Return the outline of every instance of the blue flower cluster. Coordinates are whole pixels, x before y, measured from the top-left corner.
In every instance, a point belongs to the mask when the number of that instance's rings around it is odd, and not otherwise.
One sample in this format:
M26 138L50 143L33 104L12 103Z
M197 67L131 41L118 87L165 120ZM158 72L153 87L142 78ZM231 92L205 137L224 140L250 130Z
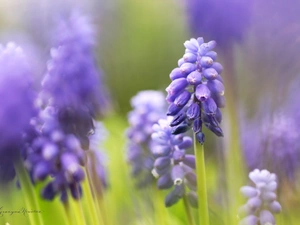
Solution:
M85 175L83 166L87 166L86 163L88 154L96 155L95 150L95 145L90 153L86 153L84 150L90 151L90 135L95 132L95 116L103 114L106 104L103 99L99 74L92 55L93 42L92 29L87 20L77 13L72 13L69 19L61 21L57 43L57 47L51 50L51 59L48 63L47 72L42 82L42 90L39 97L39 102L44 109L35 121L36 137L27 149L26 165L34 182L42 180L52 177L42 191L42 195L45 199L52 200L56 195L60 195L62 201L66 201L68 189L75 200L80 198L82 192L80 183L84 180ZM106 182L104 172L102 168L100 178L104 186ZM93 163L100 163L97 160ZM98 171L98 168L92 168Z
M26 165L31 174L34 181L39 181L44 180L51 175L53 178L42 191L42 195L45 199L52 200L57 194L61 193L61 200L65 201L67 197L67 190L70 189L73 197L77 200L81 195L81 190L80 183L84 178L84 172L81 166L83 166L85 162L85 154L81 146L79 141L74 134L68 134L63 131L57 118L58 111L55 107L47 106L41 113L40 117L43 122L40 128L40 133L37 138L35 138L27 153Z
M240 221L239 225L257 225L259 220L259 224L267 224L274 225L276 224L275 219L272 213L278 213L281 211L281 207L280 203L276 200L277 196L275 192L277 188L277 180L276 175L266 170L260 170L256 169L249 174L249 178L252 180L256 187L249 186L245 186L241 188L241 192L245 197L249 198L246 204L240 208L240 215L245 217Z
M127 157L128 161L132 167L132 175L137 178L137 186L142 187L146 186L153 181L153 177L151 173L153 166L153 157L150 150L151 140L151 135L153 131L152 127L160 118L164 117L166 106L165 97L162 92L156 91L146 90L148 91L141 91L135 96L131 99L131 105L133 109L128 115L128 119L130 126L127 130L126 134L128 138L127 151Z
M94 129L93 124L93 118L104 113L108 105L107 100L107 95L101 81L101 74L96 66L93 54L94 41L93 30L86 18L73 11L68 19L62 20L58 27L57 47L51 49L51 59L47 65L47 72L42 82L43 89L40 95L43 103L52 105L59 109L58 118L65 132L74 134L79 138L83 148L88 149L88 135L90 131Z
M30 66L27 61L27 58L22 49L14 43L9 43L5 46L0 46L0 97L1 101L0 114L0 128L1 132L0 145L0 181L5 183L8 181L13 179L15 175L14 164L15 160L24 156L25 140L30 138L25 135L28 132L28 136L32 129L31 124L31 118L37 114L37 110L34 105L35 94L32 90L32 73L30 69Z
M300 145L299 143L300 135L298 131L300 127L298 106L294 104L295 100L294 94L289 95L284 104L281 104L280 108L273 110L266 103L266 99L262 102L261 107L252 120L246 119L241 120L242 142L246 162L250 170L252 170L256 168L261 169L267 165L269 169L275 172L280 180L288 180L294 183L296 175L299 169L300 151ZM282 165L279 168L278 165Z
M170 116L166 119L160 119L157 124L153 125L152 143L151 150L155 158L154 165L152 172L155 177L158 178L157 183L157 189L167 189L174 187L172 191L167 196L165 199L165 203L166 207L169 207L176 203L186 194L192 206L197 207L197 196L196 191L197 187L195 171L195 155L186 154L186 150L192 146L192 138L185 136L182 134L173 135L170 125L172 119ZM188 186L189 192L187 192L187 188Z
M174 116L171 126L173 127L173 135L187 131L192 124L193 130L196 134L197 139L200 143L204 143L204 135L202 131L203 122L205 126L218 136L223 136L223 132L219 125L222 119L222 115L220 109L225 106L224 88L223 81L220 75L223 69L221 64L215 61L217 57L217 53L211 50L217 45L215 41L204 43L203 37L196 40L193 38L183 44L186 48L185 53L182 58L178 61L178 68L173 69L170 75L172 82L166 89L168 93L167 97L167 101L171 103L168 109L167 115Z

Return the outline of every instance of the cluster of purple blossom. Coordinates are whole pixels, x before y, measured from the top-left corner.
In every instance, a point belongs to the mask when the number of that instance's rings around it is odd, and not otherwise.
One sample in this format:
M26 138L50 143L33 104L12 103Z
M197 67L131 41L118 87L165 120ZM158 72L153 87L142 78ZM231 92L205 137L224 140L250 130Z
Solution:
M47 179L48 182L42 191L42 196L46 199L52 200L56 195L60 195L62 201L67 201L68 192L77 200L82 194L80 183L85 179L85 169L94 170L104 187L107 184L102 157L98 152L96 143L102 140L97 133L103 134L101 126L94 120L103 114L107 106L107 94L102 84L101 75L98 71L93 55L94 41L93 29L86 18L74 11L69 17L62 20L58 26L58 33L55 47L51 51L51 58L47 65L47 72L42 82L41 90L39 96L32 91L31 72L24 53L21 48L12 43L0 48L0 94L1 100L0 119L0 127L2 131L0 143L0 173L2 185L15 177L14 163L24 163L33 183ZM89 155L96 156L94 162L89 162ZM96 165L88 165L92 163Z
M153 179L151 172L153 165L154 159L150 151L150 147L152 142L151 135L153 131L152 127L160 118L164 117L165 110L166 106L165 98L162 92L156 91L152 91L148 90L139 92L136 96L131 99L131 105L133 109L128 115L128 119L130 126L127 130L126 134L129 140L127 144L128 145L127 158L128 162L132 165L132 169L131 174L135 177L137 177L137 186L140 187L146 186L151 183L152 183Z
M225 106L224 87L222 78L220 75L223 69L222 65L215 61L217 56L216 52L211 50L217 45L215 41L204 43L203 37L196 40L193 38L183 44L186 48L184 56L178 61L178 67L173 70L170 75L172 82L166 89L168 93L167 100L171 103L168 109L167 115L175 116L170 126L174 127L172 133L177 134L187 131L193 123L193 130L196 135L198 141L202 144L204 143L204 133L201 131L203 122L205 126L218 136L223 136L223 132L219 125L222 119L222 115L220 109Z
M272 213L279 213L281 210L281 206L278 201L276 201L277 196L275 192L278 186L277 181L276 175L266 170L261 170L255 169L254 171L250 172L249 177L255 185L255 187L249 186L245 186L241 188L241 192L245 197L249 198L246 204L240 207L239 211L241 216L246 216L240 221L239 225L257 225L259 220L259 224L266 224L275 225L275 219Z

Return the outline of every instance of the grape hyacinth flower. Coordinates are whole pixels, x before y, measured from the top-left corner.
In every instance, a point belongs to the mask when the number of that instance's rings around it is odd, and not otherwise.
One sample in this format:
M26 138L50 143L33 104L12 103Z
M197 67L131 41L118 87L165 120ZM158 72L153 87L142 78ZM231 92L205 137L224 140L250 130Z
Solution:
M254 171L250 172L249 177L254 183L255 187L249 186L245 186L241 188L241 192L245 197L249 198L246 204L239 208L239 214L244 217L239 223L239 225L255 225L259 224L264 225L275 225L275 219L272 213L278 213L281 211L281 207L280 203L276 200L277 196L275 192L278 186L276 175L266 170L261 170L255 169Z
M38 123L37 127L40 131L39 136L35 139L30 147L27 151L27 157L25 164L31 175L34 182L38 181L42 181L51 176L52 178L42 190L42 197L48 200L52 200L56 195L60 195L62 201L67 201L67 190L69 189L74 199L79 199L81 195L81 187L80 183L85 177L82 167L85 162L85 156L84 151L81 147L79 140L72 134L68 134L63 131L57 118L58 111L55 107L47 106L41 113L40 118L43 122L41 126Z
M131 105L133 109L128 115L128 119L130 127L127 129L126 134L128 139L127 148L127 159L129 163L132 167L132 176L137 178L137 187L143 187L148 185L153 181L153 177L151 173L153 166L153 157L149 148L151 144L151 135L153 131L152 127L158 120L164 116L166 105L165 97L162 92L158 91L147 90L140 92L135 96L131 99Z
M182 134L173 135L170 123L172 121L172 117L168 117L167 119L160 119L157 124L153 124L153 131L152 138L153 142L151 148L153 154L155 158L154 165L152 172L155 177L158 178L157 183L157 189L168 189L173 187L173 190L169 193L165 199L165 204L167 208L173 205L186 195L190 203L193 207L197 207L197 196L196 192L197 187L196 180L196 176L194 171L195 167L195 159L194 155L186 154L186 149L192 147L192 138L185 136ZM188 188L190 192L186 192Z
M95 117L103 114L108 106L107 93L102 81L101 74L97 68L93 54L94 45L95 41L93 28L85 17L74 11L69 18L61 21L58 26L56 47L51 49L51 59L47 65L47 73L42 82L43 90L41 94L41 99L43 103L56 107L58 110L58 118L64 132L76 135L79 139L83 148L88 149L89 142L88 138L89 132L94 129L93 120Z
M174 116L171 126L174 127L172 133L175 134L181 133L187 131L193 123L193 131L195 132L197 140L202 144L204 143L204 135L202 131L203 122L205 126L218 136L223 136L223 132L219 125L222 119L222 115L220 109L225 106L224 88L223 81L220 75L223 69L221 63L215 62L217 55L217 53L211 50L217 45L215 41L204 43L203 37L196 40L193 38L183 44L186 48L185 53L182 58L178 61L178 68L173 69L170 75L172 82L166 89L168 93L167 100L170 104L167 115Z
M22 155L24 158L25 138L26 134L28 134L31 129L30 120L36 115L37 111L34 105L35 94L32 90L32 74L30 70L30 66L27 61L26 56L20 47L13 43L9 43L5 46L0 46L0 97L1 101L0 114L0 128L1 132L0 145L0 182L6 182L13 179L15 174L14 163Z
M243 119L241 124L242 130L242 141L245 159L249 169L252 170L256 168L261 169L263 166L275 172L281 181L287 179L289 182L294 183L296 174L299 170L300 152L300 147L299 143L300 135L298 131L300 126L298 111L294 104L294 92L288 98L284 104L281 104L280 108L273 110L263 102L260 109L252 120ZM254 134L256 138L252 138Z

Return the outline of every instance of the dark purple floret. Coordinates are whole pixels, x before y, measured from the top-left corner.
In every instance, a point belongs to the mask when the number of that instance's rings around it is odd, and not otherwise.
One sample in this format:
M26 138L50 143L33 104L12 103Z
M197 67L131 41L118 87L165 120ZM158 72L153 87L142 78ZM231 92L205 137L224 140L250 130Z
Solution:
M170 207L176 203L185 195L196 189L196 180L193 180L193 185L189 185L189 177L193 176L196 177L194 172L195 166L195 159L194 155L186 154L185 148L186 150L192 146L192 140L189 136L185 136L181 133L176 135L172 134L172 127L169 126L173 118L169 117L168 119L160 119L157 124L153 125L153 130L152 139L153 141L151 147L152 152L155 158L152 174L157 178L157 189L169 189L173 186L173 190L167 195L165 199L165 203L166 207Z
M193 38L183 44L186 48L183 58L179 60L178 65L179 67L173 70L170 75L172 82L166 89L168 93L166 100L170 103L167 113L168 116L174 116L171 126L173 127L173 134L179 134L185 132L193 126L193 130L196 134L197 140L203 144L204 140L204 135L202 132L202 124L203 124L214 133L218 136L223 136L223 132L219 124L220 124L222 118L220 108L225 107L224 88L223 82L220 74L223 68L220 63L216 62L217 53L211 50L217 45L215 41L204 43L203 37L196 40Z

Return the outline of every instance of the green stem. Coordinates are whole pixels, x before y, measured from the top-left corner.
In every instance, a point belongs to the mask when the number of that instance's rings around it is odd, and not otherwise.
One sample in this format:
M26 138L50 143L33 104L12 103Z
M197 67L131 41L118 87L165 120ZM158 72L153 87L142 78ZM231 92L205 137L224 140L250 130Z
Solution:
M99 219L97 217L96 208L95 204L91 191L91 189L88 182L88 178L86 177L85 181L83 181L83 193L84 193L86 197L86 201L88 206L88 213L93 225L99 225Z
M154 196L154 202L153 200L154 210L155 224L167 225L168 223L168 213L166 209L162 200L160 191L158 190L157 189L155 185L153 185L152 188L152 196Z
M194 149L196 161L196 165L197 185L198 205L198 212L199 220L201 225L209 225L209 220L208 203L207 197L206 176L205 166L204 151L204 145L201 145L201 149L197 147L197 143L196 134L194 134Z
M229 129L228 134L223 138L227 139L226 141L225 152L227 153L225 159L225 167L227 182L228 202L227 209L227 224L237 224L237 218L236 216L239 206L243 204L242 195L238 194L240 187L245 184L246 172L240 145L240 140L237 109L238 97L238 92L235 78L234 74L234 59L233 48L231 47L224 50L223 63L225 69L224 72L224 79L226 90L226 99L227 105L225 109L225 116L227 116L227 120L229 125Z
M74 213L73 213L75 216L76 221L78 225L86 225L85 219L83 211L81 204L81 200L80 199L78 200L70 199L70 203Z
M183 200L186 216L187 216L188 224L191 225L195 225L195 222L192 215L191 208L188 202L186 195L183 196Z
M96 189L97 189L96 186L98 186L98 188L101 188L102 186L100 181L98 177L96 176L92 176L92 173L86 167L86 174L89 185L91 188L92 192L94 195L94 205L96 210L100 214L96 215L96 217L98 220L98 224L109 225L108 221L106 219L106 215L105 208L101 204L100 202L103 196L101 196Z
M26 209L30 210L31 209L39 210L39 206L38 205L36 196L34 192L34 189L26 170L21 159L21 155L15 162L15 168L19 181L21 185L21 189L23 193L24 201L25 201ZM43 221L41 216L40 213L28 213L30 222L31 225L43 225Z
M68 201L64 202L63 205L64 209L67 219L66 225L76 225L76 223L74 221L73 217L71 215L70 206Z

